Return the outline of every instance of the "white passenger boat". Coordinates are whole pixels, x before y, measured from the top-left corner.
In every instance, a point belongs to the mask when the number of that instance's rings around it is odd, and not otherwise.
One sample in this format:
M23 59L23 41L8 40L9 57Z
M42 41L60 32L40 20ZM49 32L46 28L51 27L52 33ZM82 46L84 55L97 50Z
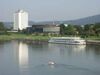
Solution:
M75 45L82 44L86 44L86 41L85 40L80 38L81 37L51 37L49 41L47 42L51 43L55 43L68 44L75 44L73 45L77 44Z

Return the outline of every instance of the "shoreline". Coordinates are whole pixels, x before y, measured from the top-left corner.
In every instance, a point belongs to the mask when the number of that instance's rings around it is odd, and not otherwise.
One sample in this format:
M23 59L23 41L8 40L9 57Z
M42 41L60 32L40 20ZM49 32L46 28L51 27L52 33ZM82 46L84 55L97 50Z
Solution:
M37 35L38 36L32 35L20 34L12 34L10 35L0 35L0 41L5 41L9 40L7 41L12 40L25 40L28 41L26 40L33 41L48 41L50 37L49 36L45 36Z
M87 45L100 45L100 41L96 40L86 40Z
M48 43L48 40L51 38L48 36L43 36L39 35L35 36L37 35L33 35L19 34L13 34L9 35L0 35L0 42L7 41L15 40L27 42L30 43L28 42L32 43L39 42ZM86 44L89 45L100 45L100 40L96 40L95 38L93 39L89 38L87 39L86 40Z

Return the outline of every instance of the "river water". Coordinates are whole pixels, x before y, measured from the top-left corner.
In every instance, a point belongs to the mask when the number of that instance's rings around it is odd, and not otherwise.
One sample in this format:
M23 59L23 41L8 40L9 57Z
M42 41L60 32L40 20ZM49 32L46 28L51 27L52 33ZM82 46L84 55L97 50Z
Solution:
M12 40L14 41L0 42L0 75L100 75L100 46L90 45L69 45L59 44L41 43L29 43L18 41L16 41ZM49 61L52 61L56 63L53 65L48 64Z

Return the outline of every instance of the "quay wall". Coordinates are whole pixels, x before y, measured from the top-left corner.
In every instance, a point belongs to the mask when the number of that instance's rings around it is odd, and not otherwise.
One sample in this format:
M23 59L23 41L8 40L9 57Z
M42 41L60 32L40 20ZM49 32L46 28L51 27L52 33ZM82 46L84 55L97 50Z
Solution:
M100 45L100 41L98 40L86 40L87 45L88 44L95 45Z

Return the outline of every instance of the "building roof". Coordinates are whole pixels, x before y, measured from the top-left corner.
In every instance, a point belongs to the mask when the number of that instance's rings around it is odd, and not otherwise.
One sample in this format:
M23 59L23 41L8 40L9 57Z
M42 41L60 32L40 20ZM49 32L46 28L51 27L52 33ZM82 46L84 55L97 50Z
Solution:
M60 26L57 24L53 25L55 24L34 24L31 26Z
M25 11L21 9L22 10L18 10L17 12L14 13L23 13L27 11Z

